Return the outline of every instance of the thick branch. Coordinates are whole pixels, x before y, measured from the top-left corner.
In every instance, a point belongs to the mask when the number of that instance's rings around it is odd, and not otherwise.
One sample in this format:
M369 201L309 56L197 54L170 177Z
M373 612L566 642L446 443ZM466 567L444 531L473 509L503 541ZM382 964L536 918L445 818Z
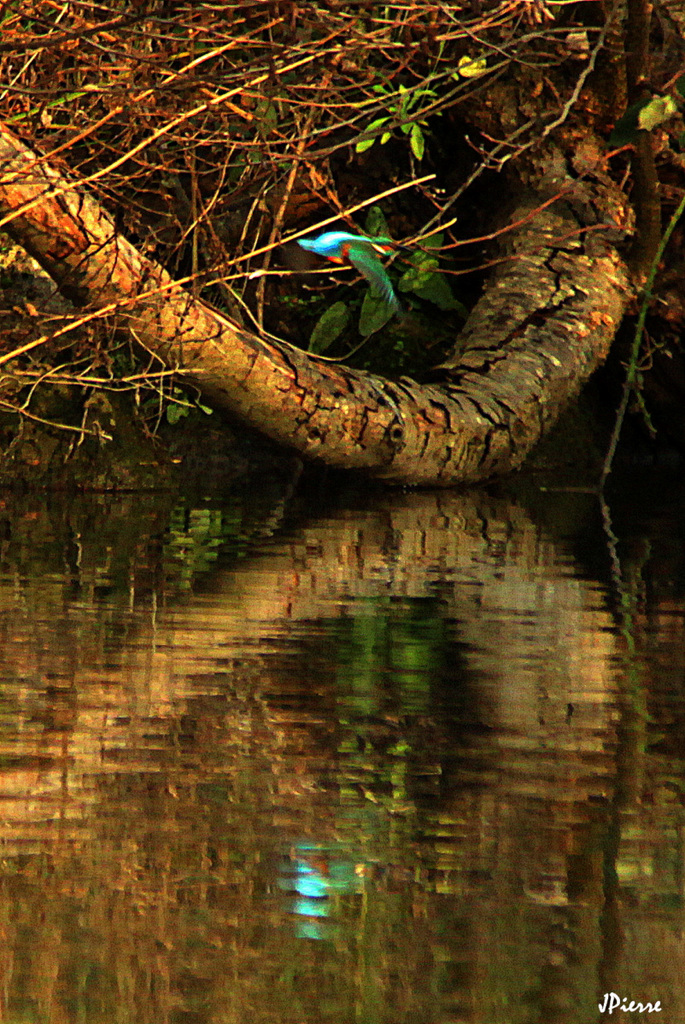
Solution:
M406 378L396 383L367 373L320 362L294 346L264 342L176 285L162 268L142 256L120 235L99 205L7 131L0 133L0 211L9 218L5 228L50 274L66 296L97 310L115 303L119 319L147 349L155 352L169 367L181 369L210 400L280 442L335 466L358 469L387 481L447 486L480 481L516 468L607 353L624 310L628 289L624 263L598 230L580 238L578 214L561 203L557 212L524 210L531 216L513 237L512 260L497 272L471 315L462 338L461 355L445 368L442 384L420 385Z

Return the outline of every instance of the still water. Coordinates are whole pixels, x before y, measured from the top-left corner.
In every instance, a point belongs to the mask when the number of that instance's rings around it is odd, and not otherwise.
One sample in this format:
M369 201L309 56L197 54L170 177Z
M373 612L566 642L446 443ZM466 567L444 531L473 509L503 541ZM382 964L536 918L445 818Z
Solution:
M348 495L228 496L220 506L192 507L158 495L0 497L0 1020L15 1022L286 1024L471 1024L578 1024L629 1017L597 1009L605 993L662 1006L649 1020L685 1021L685 628L684 490L669 481L611 498L604 514L591 495L539 493L524 503L482 494L376 492Z

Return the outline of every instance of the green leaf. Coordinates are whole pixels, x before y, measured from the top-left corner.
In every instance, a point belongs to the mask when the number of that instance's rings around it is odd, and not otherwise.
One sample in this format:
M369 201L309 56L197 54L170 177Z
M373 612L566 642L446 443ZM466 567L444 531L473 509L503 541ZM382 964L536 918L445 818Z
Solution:
M356 152L361 153L371 148L376 140L372 138L370 139L364 139L356 143L355 148ZM390 119L389 117L386 116L373 120L365 130L367 132L376 130L382 125L387 123Z
M439 231L421 240L421 245L426 248L434 248L438 249L442 246L444 238L444 232ZM432 258L423 253L414 254L419 258L423 257L427 259L432 259Z
M402 110L406 112L410 111L413 108L424 98L433 98L437 95L432 89L419 89L413 91L410 95L404 98L402 102Z
M425 145L423 133L419 125L414 123L410 135L410 144L412 152L417 160L422 160L424 153Z
M398 286L399 290L406 292L413 292L417 294L428 284L437 266L437 261L433 261L432 264L424 267L413 267L405 272L400 279Z
M359 331L362 336L367 337L379 330L393 317L393 311L384 298L377 296L369 289L366 293L361 308L359 324Z
M404 273L401 277L398 283L398 290L402 292L417 292L428 282L429 274L423 272L416 268L412 268Z
M608 140L610 146L618 147L636 142L638 137L637 133L642 130L649 131L670 118L677 112L677 107L675 102L670 96L645 98L630 106L616 123Z
M410 268L401 276L398 287L402 292L412 292L423 297L423 292L427 287L430 292L432 279L441 276L434 274L439 265L438 256L417 249L409 258ZM429 249L439 249L443 242L444 232L439 231L421 241L422 246Z
M189 416L189 411L187 405L179 403L170 403L166 409L166 417L169 424L174 425L180 421L183 418Z
M635 142L637 137L636 133L638 129L638 116L641 109L650 101L647 97L630 106L615 124L608 141L609 146L619 147Z
M657 126L675 115L678 109L674 100L669 96L655 97L644 107L640 111L638 115L638 125L640 129L650 131Z
M392 133L388 131L387 131L382 134L380 141L381 145L385 145L390 139L392 137Z
M343 302L339 301L330 306L322 315L314 326L309 341L308 350L313 353L323 353L332 345L348 326L350 317L347 305Z
M432 303L443 311L457 310L466 316L466 309L453 295L450 285L442 274L436 273L433 269L429 269L429 264L422 267L413 267L403 275L398 284L398 289L403 292L412 292L420 298ZM437 266L437 261L430 260L430 265Z
M255 112L259 132L264 136L268 134L278 126L278 117L276 108L270 99L265 98L260 100L257 104Z
M390 231L385 216L380 206L374 204L368 211L364 224L364 229L367 235L372 237L381 236L389 237Z
M372 131L378 128L389 121L391 119L387 116L383 116L372 121L367 127L366 131Z
M485 57L474 58L464 55L459 60L457 66L458 75L464 78L478 77L487 71L487 61Z

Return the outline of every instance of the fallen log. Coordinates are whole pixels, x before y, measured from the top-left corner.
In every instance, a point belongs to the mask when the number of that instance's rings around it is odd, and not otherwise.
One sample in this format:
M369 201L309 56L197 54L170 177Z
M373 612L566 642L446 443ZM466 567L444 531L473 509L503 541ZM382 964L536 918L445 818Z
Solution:
M40 263L68 299L92 310L111 309L137 342L198 387L204 399L306 457L396 483L447 486L479 482L517 469L606 357L631 293L628 271L615 242L625 218L624 196L605 181L553 183L564 199L544 206L525 198L512 215L505 260L494 271L435 383L421 384L406 378L395 381L340 365L324 363L295 346L252 335L174 281L160 265L142 255L116 229L113 221L88 191L3 127L0 131L0 212L6 232Z

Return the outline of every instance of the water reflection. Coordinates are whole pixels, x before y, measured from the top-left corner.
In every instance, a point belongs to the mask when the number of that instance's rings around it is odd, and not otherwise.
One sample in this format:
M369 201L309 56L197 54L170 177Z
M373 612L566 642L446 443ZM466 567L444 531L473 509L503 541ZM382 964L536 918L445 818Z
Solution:
M343 858L339 845L332 845L327 850L323 845L305 842L296 844L282 862L278 882L279 888L290 894L289 911L296 916L294 931L299 938L321 939L334 937L336 909L334 898L335 894L363 892L363 877L367 872L367 866Z
M602 523L590 499L558 496L532 516L517 504L481 495L379 493L368 500L331 501L314 519L275 500L234 499L218 509L174 509L137 496L52 503L29 497L9 512L0 555L0 1003L3 1019L116 1021L386 1021L583 1022L596 1018L603 991L660 1002L672 1020L685 1018L679 983L684 875L682 847L683 587L673 581L673 531L649 535L649 521L631 525L638 559L624 558L620 591L608 557L598 573ZM663 584L661 537L668 537L670 582Z

